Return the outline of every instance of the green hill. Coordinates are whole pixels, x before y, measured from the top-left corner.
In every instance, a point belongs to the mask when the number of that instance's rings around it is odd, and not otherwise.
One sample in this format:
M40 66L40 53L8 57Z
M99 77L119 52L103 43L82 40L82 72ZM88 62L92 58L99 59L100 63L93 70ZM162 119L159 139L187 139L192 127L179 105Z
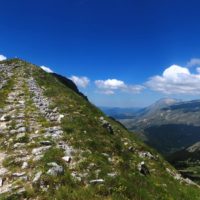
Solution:
M183 179L174 168L163 159L158 153L151 149L141 142L131 133L118 123L107 117L84 97L70 81L54 74L47 73L35 65L16 59L0 62L0 101L0 199L4 199L71 200L129 200L195 200L200 199L200 191L199 187L189 180Z

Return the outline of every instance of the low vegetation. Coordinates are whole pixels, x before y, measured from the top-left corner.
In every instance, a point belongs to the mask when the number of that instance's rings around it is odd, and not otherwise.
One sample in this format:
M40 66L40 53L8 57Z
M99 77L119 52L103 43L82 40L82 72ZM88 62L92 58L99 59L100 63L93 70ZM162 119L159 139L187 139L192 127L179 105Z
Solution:
M142 200L198 200L200 195L200 189L195 185L190 185L183 181L175 178L169 171L177 173L174 168L163 159L158 153L141 142L131 133L118 123L107 117L97 108L79 94L68 87L56 77L31 64L16 60L10 60L8 64L19 63L23 68L26 78L33 76L40 88L43 88L44 94L52 103L51 105L52 109L56 107L64 116L61 121L60 125L63 131L63 142L66 142L76 150L72 156L72 162L64 162L62 158L64 155L63 151L58 148L55 140L47 140L53 143L51 146L44 154L40 160L29 162L29 170L35 170L43 172L39 181L31 185L25 183L21 183L27 190L19 196L2 196L0 199L28 199L49 200L54 199L61 200L65 199L76 200ZM27 144L27 150L31 152L32 149L38 145L41 140L35 140L36 144L30 144L29 137L32 133L27 131L26 135L20 139L20 142ZM54 176L46 172L49 170L49 163L56 163L64 169L61 173ZM43 125L39 131L39 134L44 135L44 128L49 125L43 116L38 116L37 122ZM4 160L3 165L14 171L18 167L16 163L12 163L12 158L8 158ZM31 100L27 102L27 113L30 113L31 109L37 110ZM148 174L143 173L138 167L143 161L149 172ZM0 102L5 100L8 93L5 88L0 90L5 96ZM26 86L24 86L24 91L26 95ZM27 126L29 119L27 115ZM11 87L12 80L9 87Z

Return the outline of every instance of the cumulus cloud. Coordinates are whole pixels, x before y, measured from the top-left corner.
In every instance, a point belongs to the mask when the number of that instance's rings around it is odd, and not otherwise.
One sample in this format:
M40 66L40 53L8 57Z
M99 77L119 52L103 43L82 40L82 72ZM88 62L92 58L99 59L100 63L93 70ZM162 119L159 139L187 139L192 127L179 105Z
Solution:
M48 67L44 66L40 66L43 70L49 73L53 73L53 71Z
M187 63L187 67L189 67L200 66L200 58L193 58Z
M83 76L84 77L72 76L70 78L76 85L80 87L85 88L87 87L90 81L87 77Z
M8 58L4 56L5 55L0 55L0 61L6 60Z
M136 93L140 93L145 87L141 85L128 85L123 82L125 81L114 79L108 79L106 80L97 80L96 79L95 84L99 90L99 92L104 94L111 95L115 93L115 91L128 92Z
M146 83L145 85L149 88L155 91L161 92L167 94L195 94L200 94L200 74L198 73L191 73L186 67L182 67L177 65L173 65L168 68L164 70L163 74L151 77Z
M96 80L95 82L96 86L100 89L109 89L113 90L125 88L126 86L124 82L120 80L114 79L109 79L105 80Z

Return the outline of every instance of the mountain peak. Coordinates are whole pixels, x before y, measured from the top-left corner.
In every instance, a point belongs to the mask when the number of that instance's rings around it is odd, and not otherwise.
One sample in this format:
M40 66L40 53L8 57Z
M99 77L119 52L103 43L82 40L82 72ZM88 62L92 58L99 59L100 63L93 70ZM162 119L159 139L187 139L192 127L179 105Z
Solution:
M182 101L174 98L162 98L158 100L158 102L157 100L155 104L164 104L169 105Z
M20 58L11 58L9 59L8 59L0 61L1 64L8 64L8 65L22 63L26 63L28 62Z

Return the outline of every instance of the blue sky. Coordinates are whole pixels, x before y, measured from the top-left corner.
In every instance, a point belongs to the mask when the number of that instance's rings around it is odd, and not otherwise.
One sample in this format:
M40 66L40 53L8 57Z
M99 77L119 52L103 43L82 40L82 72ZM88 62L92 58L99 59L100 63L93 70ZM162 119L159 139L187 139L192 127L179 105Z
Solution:
M145 106L162 97L172 97L184 99L193 99L200 98L200 80L199 70L200 64L200 27L199 23L200 19L200 2L196 0L113 0L34 0L0 0L1 9L0 16L0 54L9 58L17 56L40 66L42 65L51 68L53 71L71 78L78 83L80 90L84 92L95 105L109 106L132 107Z

